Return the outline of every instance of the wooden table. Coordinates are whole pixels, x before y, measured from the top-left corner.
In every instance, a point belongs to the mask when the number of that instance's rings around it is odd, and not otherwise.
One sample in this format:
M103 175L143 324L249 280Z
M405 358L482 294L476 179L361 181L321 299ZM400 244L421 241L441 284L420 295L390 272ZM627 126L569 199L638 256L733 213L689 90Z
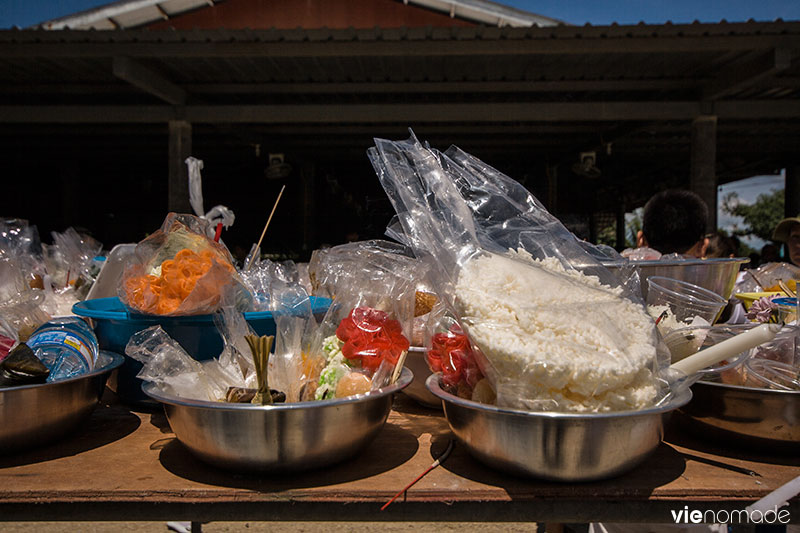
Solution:
M672 522L670 509L739 510L800 474L800 455L759 455L715 446L669 428L665 441L643 465L620 477L598 483L558 483L518 478L491 470L469 456L463 447L457 445L451 456L382 513L380 507L428 467L445 448L452 435L441 412L425 409L399 394L386 425L375 441L358 457L327 469L297 474L251 475L222 471L196 460L174 437L162 412L135 412L117 403L104 402L74 436L55 444L0 459L0 521L47 520L110 520L122 516L145 520L230 521L282 520L528 521L547 522L631 521ZM794 497L789 508L796 523L800 518L800 499Z

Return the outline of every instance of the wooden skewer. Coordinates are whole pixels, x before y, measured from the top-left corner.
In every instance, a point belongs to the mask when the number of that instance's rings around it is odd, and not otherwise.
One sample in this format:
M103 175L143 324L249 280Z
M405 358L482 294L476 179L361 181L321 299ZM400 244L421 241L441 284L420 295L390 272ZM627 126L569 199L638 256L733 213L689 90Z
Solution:
M278 193L278 198L275 199L275 205L273 205L266 224L264 224L264 229L261 233L261 237L258 238L255 249L256 251L261 245L261 241L264 241L264 236L267 232L267 228L269 227L269 223L272 222L272 217L275 213L275 208L277 210L278 204L281 200L281 196L283 196L283 191L286 187L286 184L281 188L281 192ZM250 263L247 264L245 270L249 270L255 260L255 256L250 258Z
M266 223L264 228L256 245L255 249L259 248L261 244L275 211L285 189L285 185L283 185L281 189ZM246 270L249 270L255 258L256 257L252 257L249 264L247 266Z
M784 280L778 280L778 284L786 295L790 297L796 297L796 296L795 292L790 289L787 284L782 281Z
M285 185L283 185L281 189L270 214L260 237L257 243L257 247L260 247L261 244L275 211L285 189Z

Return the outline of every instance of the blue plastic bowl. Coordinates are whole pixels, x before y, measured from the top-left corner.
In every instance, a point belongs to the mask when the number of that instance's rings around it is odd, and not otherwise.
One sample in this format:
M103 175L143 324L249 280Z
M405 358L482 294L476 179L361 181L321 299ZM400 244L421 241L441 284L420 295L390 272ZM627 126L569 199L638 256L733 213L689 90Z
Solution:
M130 313L117 297L88 300L76 303L72 309L74 314L93 319L95 326L95 333L98 339L100 349L125 354L125 348L131 336L140 331L158 324L196 360L207 360L218 356L223 349L223 341L213 321L213 315L204 315L173 317L154 316ZM117 393L124 402L139 404L151 404L152 402L141 390L142 381L135 377L142 367L141 363L125 355L125 362L119 370L117 385ZM275 335L276 326L271 312L244 312L245 319L259 335ZM324 315L331 303L331 299L311 297L312 312L319 318Z
M791 307L797 306L797 298L785 297L775 298L772 301L777 304L783 306L793 306Z

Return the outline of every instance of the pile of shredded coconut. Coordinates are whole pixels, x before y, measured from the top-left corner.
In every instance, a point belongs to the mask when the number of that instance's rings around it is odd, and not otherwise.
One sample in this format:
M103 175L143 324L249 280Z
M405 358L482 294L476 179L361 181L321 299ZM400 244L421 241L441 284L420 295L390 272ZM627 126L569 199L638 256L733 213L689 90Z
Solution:
M620 289L603 285L596 277L565 269L557 259L535 260L522 249L509 257L488 253L471 259L460 269L455 289L457 310L468 333L493 368L486 369L497 390L499 406L557 411L596 412L638 409L652 405L658 395L658 387L652 371L655 365L654 324L643 307L623 297Z
M657 323L658 331L665 337L672 331L676 329L685 328L691 326L710 326L711 324L701 316L693 316L681 321L677 318L668 305L647 305L648 314L654 319L660 319Z

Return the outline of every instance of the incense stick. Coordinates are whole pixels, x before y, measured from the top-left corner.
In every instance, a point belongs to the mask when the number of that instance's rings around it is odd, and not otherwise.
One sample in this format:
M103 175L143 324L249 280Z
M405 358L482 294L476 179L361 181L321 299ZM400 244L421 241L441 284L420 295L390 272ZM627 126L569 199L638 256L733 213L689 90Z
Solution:
M453 449L454 445L454 440L451 439L448 444L447 448L445 450L427 469L404 488L396 494L385 504L381 507L381 511L385 510L385 509L401 495L407 491L423 477L446 460Z

